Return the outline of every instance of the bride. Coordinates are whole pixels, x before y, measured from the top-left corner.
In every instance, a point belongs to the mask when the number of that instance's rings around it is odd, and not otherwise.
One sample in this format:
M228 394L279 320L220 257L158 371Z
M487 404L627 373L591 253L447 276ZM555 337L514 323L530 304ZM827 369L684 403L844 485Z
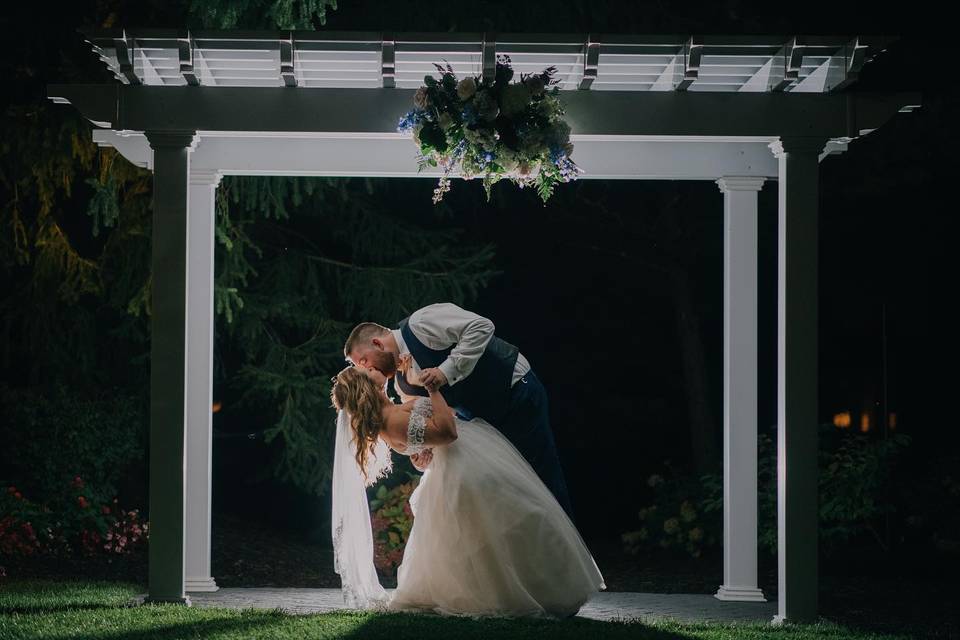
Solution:
M336 571L340 574L346 603L352 607L434 612L447 615L568 617L575 614L592 594L605 588L601 573L571 520L525 459L498 430L478 417L466 422L456 417L436 387L428 387L429 395L395 405L384 391L386 380L379 371L350 367L336 375L330 396L339 411L333 477L333 533ZM391 470L390 449L409 456L431 447L434 455L409 501L415 518L397 575L397 588L390 598L380 585L374 568L372 532L365 488Z

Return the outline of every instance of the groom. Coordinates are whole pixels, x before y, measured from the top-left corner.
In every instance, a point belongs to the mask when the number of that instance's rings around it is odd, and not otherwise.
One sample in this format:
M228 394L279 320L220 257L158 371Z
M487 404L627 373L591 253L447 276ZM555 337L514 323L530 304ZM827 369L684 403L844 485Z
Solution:
M549 422L548 403L545 389L518 348L494 335L494 324L488 319L449 303L437 303L417 310L392 330L372 322L361 323L354 328L344 346L344 356L356 366L378 370L388 378L393 378L398 388L406 395L427 395L424 386L438 384L445 399L464 418L480 417L499 429L527 460L569 516L574 518ZM418 469L430 462L418 459Z

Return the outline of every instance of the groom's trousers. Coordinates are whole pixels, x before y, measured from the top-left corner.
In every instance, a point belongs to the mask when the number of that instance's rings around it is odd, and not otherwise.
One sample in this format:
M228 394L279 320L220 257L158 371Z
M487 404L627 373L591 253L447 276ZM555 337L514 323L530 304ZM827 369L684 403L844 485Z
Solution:
M510 401L506 415L495 425L520 452L558 501L569 517L573 520L573 511L549 420L549 409L546 391L538 377L531 370L512 386Z

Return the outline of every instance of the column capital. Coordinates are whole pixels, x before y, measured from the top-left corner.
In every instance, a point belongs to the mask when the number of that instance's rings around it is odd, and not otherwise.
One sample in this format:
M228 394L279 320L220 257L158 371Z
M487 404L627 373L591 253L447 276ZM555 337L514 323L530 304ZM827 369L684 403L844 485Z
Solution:
M177 148L186 148L190 151L194 150L199 139L195 131L187 130L166 130L162 131L145 131L145 135L152 149L156 150L162 148L166 149Z
M726 193L730 191L760 191L765 181L765 177L751 177L725 176L715 181L721 192Z
M217 186L220 182L223 175L219 170L205 169L196 169L191 167L189 178L190 185L202 185Z
M777 159L781 158L784 154L795 153L810 153L818 155L824 150L827 142L827 138L818 136L788 136L786 137L781 137L776 141L769 143L769 147Z

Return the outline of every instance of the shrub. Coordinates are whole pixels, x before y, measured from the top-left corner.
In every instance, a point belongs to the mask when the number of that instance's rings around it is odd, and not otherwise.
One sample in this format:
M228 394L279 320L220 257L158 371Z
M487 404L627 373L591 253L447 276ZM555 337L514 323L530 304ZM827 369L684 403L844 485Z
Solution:
M77 554L126 553L137 548L146 536L146 525L140 523L137 510L120 510L117 488L131 466L143 460L142 438L145 422L139 403L133 397L107 392L91 399L63 386L56 386L49 392L39 389L12 389L2 385L0 392L0 437L8 445L0 449L0 463L6 476L0 480L0 554L7 556L51 555L61 557Z
M128 554L137 549L147 539L148 525L140 522L138 510L125 511L119 508L117 498L108 504L86 485L79 476L70 482L71 491L66 493L73 496L52 505L40 504L30 501L14 486L9 486L0 498L0 555L25 557L34 555L69 556L78 553L89 556L104 552L112 554Z
M63 386L57 386L50 392L39 389L13 389L3 386L0 390L0 437L6 446L0 448L0 465L5 470L0 482L22 486L38 503L51 505L62 500L66 492L76 499L69 487L72 480L78 476L96 490L101 498L112 498L131 464L143 461L144 451L142 445L146 422L144 411L135 398L118 393L103 392L99 397L87 398Z
M621 535L626 551L635 554L643 549L676 552L699 558L705 550L718 544L720 533L720 517L716 507L711 501L700 480L682 473L668 460L664 462L665 473L648 476L647 485L654 490L654 503L640 510L638 515L642 525L640 529ZM720 508L722 513L722 498Z
M818 456L819 534L821 548L829 553L854 538L869 534L879 545L885 546L878 525L881 518L896 511L896 503L889 488L890 479L902 452L910 443L909 435L897 434L881 439L857 432L840 432L831 425L821 425ZM627 552L636 553L642 550L681 550L694 557L700 557L703 551L722 542L723 478L718 473L697 477L679 472L667 460L665 473L650 475L648 484L655 492L654 502L638 512L642 528L621 535ZM777 475L776 446L766 433L758 436L758 545L774 554L777 547Z
M413 524L413 514L409 505L409 498L419 482L419 476L408 473L409 481L389 488L385 485L380 485L370 503L375 555L374 559L376 568L384 575L393 576L402 560L404 548Z

